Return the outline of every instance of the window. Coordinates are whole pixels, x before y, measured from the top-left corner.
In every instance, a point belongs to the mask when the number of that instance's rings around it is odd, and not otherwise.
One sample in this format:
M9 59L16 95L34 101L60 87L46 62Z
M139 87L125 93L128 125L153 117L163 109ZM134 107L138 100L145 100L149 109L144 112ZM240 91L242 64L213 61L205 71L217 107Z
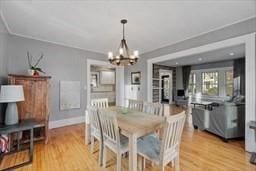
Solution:
M226 82L225 82L226 84L225 91L226 89L225 93L226 91L226 96L232 97L233 95L233 70L229 70L225 72L225 78Z
M214 72L202 72L202 93L203 95L212 96L218 96L219 94L218 76L218 72L216 71Z
M191 73L190 75L189 82L188 91L189 95L195 95L196 93L196 74L195 73Z

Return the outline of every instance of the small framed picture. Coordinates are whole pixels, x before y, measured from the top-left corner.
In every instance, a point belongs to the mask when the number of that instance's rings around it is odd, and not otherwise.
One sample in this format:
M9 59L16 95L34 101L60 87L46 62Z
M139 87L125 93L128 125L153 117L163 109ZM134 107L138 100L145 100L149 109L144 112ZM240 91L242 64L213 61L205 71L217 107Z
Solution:
M141 82L141 72L131 72L131 84L140 84Z

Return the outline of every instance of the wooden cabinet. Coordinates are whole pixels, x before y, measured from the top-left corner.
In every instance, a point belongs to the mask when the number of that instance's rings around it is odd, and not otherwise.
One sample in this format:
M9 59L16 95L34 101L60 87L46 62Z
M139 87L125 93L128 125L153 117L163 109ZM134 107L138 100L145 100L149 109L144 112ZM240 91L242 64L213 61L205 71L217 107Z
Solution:
M24 90L25 101L17 103L19 115L20 120L24 119L28 119L30 118L36 120L37 124L35 127L34 139L36 140L40 140L44 139L47 144L48 136L49 114L49 101L48 97L49 85L49 81L51 77L47 76L37 76L15 75L9 75L8 80L9 78L9 84L18 85L22 85Z

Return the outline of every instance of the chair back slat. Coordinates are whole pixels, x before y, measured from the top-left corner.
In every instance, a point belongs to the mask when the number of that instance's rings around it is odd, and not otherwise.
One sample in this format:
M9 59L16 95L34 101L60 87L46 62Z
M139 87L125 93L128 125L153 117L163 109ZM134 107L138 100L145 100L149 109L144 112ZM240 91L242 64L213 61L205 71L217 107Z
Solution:
M91 102L91 106L93 106L99 108L108 108L108 99L106 98L102 98L100 99L92 99Z
M133 110L140 111L141 113L143 106L143 101L139 100L134 100L130 99L128 100L129 102L128 108Z
M144 102L143 105L143 110L142 110L143 112L153 114L158 116L162 116L162 104L160 103L156 103Z
M180 144L182 132L183 130L186 116L185 115L185 111L184 111L179 114L167 117L164 129L164 136L161 147L161 156L164 157L164 155L168 155L167 153L171 151L174 151L178 149Z
M116 115L116 113L108 111L103 109L99 109L99 116L102 128L102 130L104 137L105 138L118 145L118 144L120 145L119 129L118 126Z
M90 105L87 109L88 111L90 123L91 128L95 130L95 131L99 131L100 134L101 131L101 127L99 119L98 110L98 109L94 107L90 107Z

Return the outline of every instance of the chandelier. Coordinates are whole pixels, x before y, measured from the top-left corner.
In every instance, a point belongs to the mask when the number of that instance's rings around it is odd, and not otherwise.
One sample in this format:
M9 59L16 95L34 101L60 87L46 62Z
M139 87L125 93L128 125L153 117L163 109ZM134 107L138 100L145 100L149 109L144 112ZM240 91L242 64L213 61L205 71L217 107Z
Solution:
M125 30L124 26L127 22L126 18L120 21L123 25L123 38L122 38L118 51L120 52L116 55L115 55L111 52L108 53L108 59L111 64L120 66L135 65L133 64L137 63L139 57L139 53L136 49L132 54L131 51L129 49L125 39Z

